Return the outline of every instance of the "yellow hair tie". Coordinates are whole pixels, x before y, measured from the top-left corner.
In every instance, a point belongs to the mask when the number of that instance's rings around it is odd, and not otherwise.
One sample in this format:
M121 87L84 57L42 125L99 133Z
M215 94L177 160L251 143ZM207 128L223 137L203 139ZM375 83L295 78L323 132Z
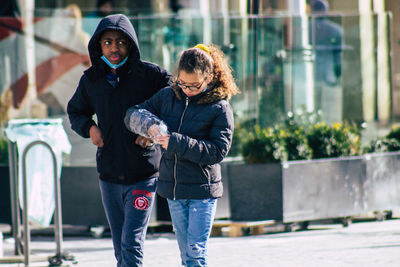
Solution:
M202 44L198 44L193 48L198 48L208 53L209 55L210 53L210 51L206 45Z

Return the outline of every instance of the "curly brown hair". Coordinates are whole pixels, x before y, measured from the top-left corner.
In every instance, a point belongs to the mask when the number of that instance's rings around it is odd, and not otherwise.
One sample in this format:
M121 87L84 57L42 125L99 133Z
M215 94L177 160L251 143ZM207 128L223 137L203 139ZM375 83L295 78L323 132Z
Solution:
M213 80L211 83L213 87L217 87L223 90L227 99L230 99L234 95L240 92L236 84L232 73L232 69L228 63L224 54L216 45L212 44L207 46L202 45L202 48L196 47L185 50L182 54L178 63L177 73L183 70L188 73L196 73L202 76L213 74Z
M238 87L232 74L232 68L228 63L224 53L216 45L212 44L207 46L209 50L209 54L210 54L213 60L213 71L214 77L213 82L216 87L223 88L227 94L229 99L234 95L238 94L240 91Z

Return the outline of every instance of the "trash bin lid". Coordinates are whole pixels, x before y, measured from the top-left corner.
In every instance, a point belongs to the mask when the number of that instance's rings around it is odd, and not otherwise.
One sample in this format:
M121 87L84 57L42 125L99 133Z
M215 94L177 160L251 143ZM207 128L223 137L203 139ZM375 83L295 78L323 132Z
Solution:
M7 137L11 142L21 142L25 143L34 141L35 140L41 140L46 142L55 149L59 149L65 153L70 153L71 149L71 145L62 124L63 120L60 118L55 118L35 119L28 118L24 119L13 119L8 121L6 126L4 130Z

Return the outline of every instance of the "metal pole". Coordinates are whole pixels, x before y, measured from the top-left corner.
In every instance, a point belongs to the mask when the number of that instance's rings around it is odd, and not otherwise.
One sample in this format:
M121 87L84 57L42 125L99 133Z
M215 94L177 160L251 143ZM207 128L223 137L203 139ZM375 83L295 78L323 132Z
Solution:
M314 99L314 88L312 55L308 39L308 20L306 14L306 0L287 0L289 14L291 15L292 19L290 26L291 27L292 43L290 48L292 69L291 77L292 85L292 111L302 110L303 105L309 113L314 110L315 106Z
M27 117L32 117L31 110L32 112L32 106L37 97L36 86L36 78L35 69L36 65L35 60L35 47L34 32L35 34L34 25L34 16L35 0L20 0L19 2L21 5L21 15L24 28L24 38L23 36L25 51L25 58L26 72L28 77L27 84L27 90L24 99L23 104L20 108L21 115Z
M22 255L21 244L21 234L19 209L18 186L17 158L17 152L15 143L8 141L9 151L9 167L10 189L11 204L12 216L12 232L14 240L14 255Z
M48 148L51 153L53 161L53 165L55 184L55 197L56 199L55 214L54 218L55 222L55 236L57 248L56 249L56 256L61 257L62 237L62 227L61 204L60 187L60 183L57 176L57 160L55 154L50 145L43 141L39 140L32 142L26 146L22 154L23 190L23 194L24 210L23 214L24 232L25 245L24 256L24 260L25 266L29 266L30 246L30 234L28 214L28 197L26 173L26 157L27 153L33 146L38 145L42 145Z
M363 120L371 124L375 121L376 117L376 73L375 48L375 35L374 20L372 10L372 0L359 0L359 11L360 13L359 20L360 18L359 27L360 45L361 71L362 86Z
M56 251L56 255L60 257L62 257L62 249L63 235L62 222L61 201L61 195L60 180L58 179L57 170L57 162L56 157L54 152L49 145L47 145L50 150L51 148L51 152L53 157L53 165L55 184L54 182L55 188L54 186L55 194L55 198L56 204L54 217L55 229Z
M211 43L212 39L211 37L212 35L211 22L210 11L211 13L210 4L210 0L204 0L199 2L200 13L202 17L203 23L203 43L207 44Z
M26 176L26 154L28 150L29 150L31 146L29 144L24 150L22 158L22 170L23 174L22 178L23 186L23 217L24 239L24 262L25 266L29 266L30 264L30 230L29 226L28 205L29 201L28 196L28 186Z
M391 104L390 63L390 57L389 32L390 18L388 21L388 15L385 11L385 2L381 1L373 0L374 11L376 12L376 26L378 30L376 32L376 38L377 42L376 46L377 54L377 75L377 115L378 121L382 124L386 124L390 122L391 116Z
M220 0L222 16L223 18L223 26L224 24L223 31L223 44L228 47L229 47L230 43L230 21L228 11L229 11L228 2L227 0Z

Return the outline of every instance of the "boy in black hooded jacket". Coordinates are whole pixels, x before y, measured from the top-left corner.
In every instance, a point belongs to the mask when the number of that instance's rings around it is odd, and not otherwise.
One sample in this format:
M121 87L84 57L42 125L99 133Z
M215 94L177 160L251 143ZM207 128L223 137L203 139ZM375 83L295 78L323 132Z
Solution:
M96 29L90 41L88 46L92 67L85 71L74 94L68 104L67 110L71 124L72 129L85 138L90 137L93 143L97 148L96 158L103 204L111 230L115 254L119 266L141 266L143 258L142 248L154 198L160 158L159 146L147 146L148 140L128 131L124 125L123 119L126 111L130 106L143 102L162 88L169 85L171 80L170 74L158 66L141 60L138 41L134 28L126 16L118 14L108 16L102 19ZM95 113L97 117L97 124L92 118Z

